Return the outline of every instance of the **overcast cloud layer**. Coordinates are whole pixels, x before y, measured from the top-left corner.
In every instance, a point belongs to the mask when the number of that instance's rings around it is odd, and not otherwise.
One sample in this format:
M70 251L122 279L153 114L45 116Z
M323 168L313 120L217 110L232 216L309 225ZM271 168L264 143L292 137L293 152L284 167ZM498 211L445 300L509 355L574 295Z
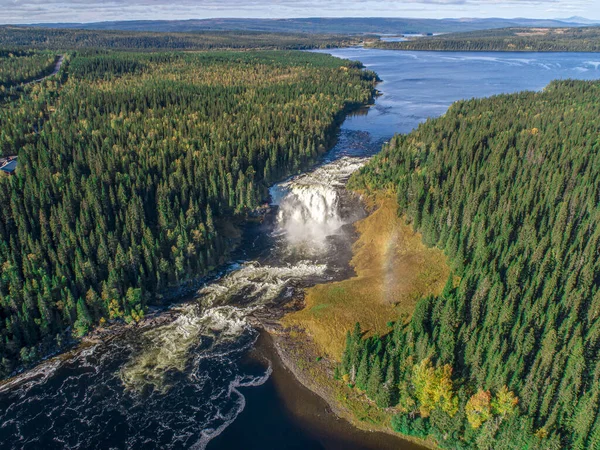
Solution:
M577 15L590 19L600 19L600 0L364 0L275 0L265 1L243 0L45 0L0 0L0 23L83 22L110 21L114 20L179 19L229 17L275 18L300 17L419 17L434 18L457 17L497 17L564 18Z

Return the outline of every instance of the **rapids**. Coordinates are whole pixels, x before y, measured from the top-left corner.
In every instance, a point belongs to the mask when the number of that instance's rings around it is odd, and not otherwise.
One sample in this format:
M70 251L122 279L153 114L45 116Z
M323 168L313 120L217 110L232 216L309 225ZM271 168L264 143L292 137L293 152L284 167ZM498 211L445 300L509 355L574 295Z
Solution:
M348 254L351 234L343 228L364 214L359 199L345 191L344 185L349 176L366 162L367 158L344 156L277 185L271 189L273 211L257 237L268 240L261 245L266 250L247 260L234 263L218 278L204 285L192 300L175 305L168 312L174 318L161 325L129 331L106 344L99 344L65 358L56 358L17 378L5 390L16 398L1 417L13 417L0 425L0 438L10 431L16 437L13 447L96 447L103 439L120 446L176 448L187 447L202 449L232 423L245 406L245 398L239 389L262 385L269 377L272 368L240 371L240 360L253 345L258 333L251 326L251 316L266 309L276 307L304 287L331 279L344 270L347 260L339 255ZM23 407L31 401L47 409L36 414ZM31 429L37 429L40 433L30 434Z

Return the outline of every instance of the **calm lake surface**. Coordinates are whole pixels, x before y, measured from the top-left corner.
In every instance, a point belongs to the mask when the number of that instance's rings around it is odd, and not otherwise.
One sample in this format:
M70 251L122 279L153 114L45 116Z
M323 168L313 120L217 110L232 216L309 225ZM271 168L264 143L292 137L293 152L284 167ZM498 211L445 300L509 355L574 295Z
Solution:
M367 117L351 118L344 123L343 130L366 130L373 136L388 138L395 133L407 133L424 120L444 114L451 103L458 100L529 90L541 90L551 81L557 79L600 79L600 53L574 53L420 52L382 50L359 48L350 48L326 51L337 57L361 61L367 68L377 72L384 81L377 86L384 95L378 99Z
M247 318L280 303L308 285L346 276L351 236L336 232L320 241L313 236L315 224L347 224L361 215L360 206L349 203L339 185L351 170L362 163L361 157L373 155L394 133L410 131L428 118L442 115L454 100L527 90L542 90L553 78L600 79L600 54L402 52L357 48L326 51L336 56L360 61L384 80L378 87L382 94L366 112L348 117L341 128L338 145L327 154L320 170L273 188L272 195L279 205L263 224L249 228L237 261L218 278L201 289L196 297L171 309L172 321L149 330L132 330L108 342L58 360L51 360L0 389L0 448L206 448L210 450L239 449L418 449L416 445L382 435L356 431L332 415L325 403L299 386L275 358L268 338L253 329ZM315 247L297 246L307 235ZM298 218L293 211L303 212Z

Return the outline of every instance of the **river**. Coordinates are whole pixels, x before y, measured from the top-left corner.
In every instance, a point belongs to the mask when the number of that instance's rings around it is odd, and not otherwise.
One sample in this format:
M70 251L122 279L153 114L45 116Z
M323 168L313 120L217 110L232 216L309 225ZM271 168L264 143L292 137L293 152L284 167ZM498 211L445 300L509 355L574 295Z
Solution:
M299 293L305 286L347 276L353 232L350 224L365 214L359 201L344 190L344 180L396 132L408 132L426 119L442 115L454 100L529 89L538 91L555 78L600 78L600 54L580 54L395 52L375 49L353 48L326 51L340 57L358 60L385 80L377 86L381 93L374 105L348 117L341 128L337 145L328 153L317 169L272 187L273 208L262 223L249 226L244 235L244 245L236 255L236 261L215 280L202 287L194 298L171 307L170 320L156 327L129 330L116 338L44 363L0 388L0 448L101 448L316 449L417 449L416 445L385 435L361 432L332 416L323 401L296 383L269 348L268 336L258 334L250 317L267 314Z

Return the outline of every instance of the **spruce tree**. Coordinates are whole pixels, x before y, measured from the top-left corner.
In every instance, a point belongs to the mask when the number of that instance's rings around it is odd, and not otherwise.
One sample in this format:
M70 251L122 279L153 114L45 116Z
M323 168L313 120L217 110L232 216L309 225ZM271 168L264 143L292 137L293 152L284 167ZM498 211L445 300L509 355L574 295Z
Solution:
M346 336L346 343L344 351L342 355L341 366L341 370L344 374L348 374L350 372L352 360L352 352L355 346L352 339L352 336L348 330Z
M370 369L366 391L369 398L373 400L376 400L383 381L383 377L381 365L381 359L377 355Z
M398 390L395 366L392 361L388 366L386 373L385 381L381 387L376 397L376 402L379 406L384 408L393 406L397 403L398 395Z
M360 390L366 391L369 378L369 366L368 362L369 356L367 351L363 351L359 366L358 367L355 380L356 385Z

